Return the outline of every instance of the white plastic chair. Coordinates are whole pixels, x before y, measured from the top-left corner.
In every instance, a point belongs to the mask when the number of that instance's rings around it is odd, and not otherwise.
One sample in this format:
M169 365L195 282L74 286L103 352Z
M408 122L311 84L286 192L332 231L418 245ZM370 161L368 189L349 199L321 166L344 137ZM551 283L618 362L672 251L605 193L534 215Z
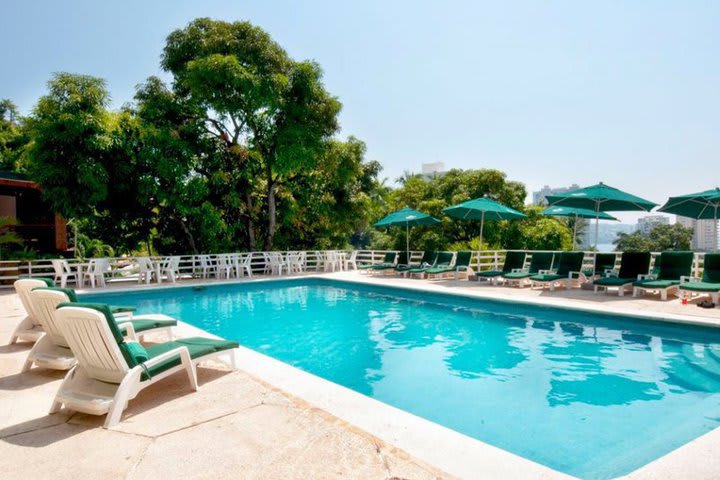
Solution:
M271 275L276 275L281 276L285 267L283 256L278 252L266 252L265 255L266 263L266 267Z
M237 272L238 278L242 277L245 273L249 278L253 278L252 266L253 254L249 253L242 256L238 255L238 261L239 267L238 265Z
M165 275L170 283L175 283L179 276L179 270L180 256L173 256L169 257L165 257L161 271L161 275Z
M50 286L45 280L30 278L20 279L14 282L14 287L26 312L26 315L13 332L10 338L10 344L16 343L18 339L36 341L44 335L44 329L36 313L30 298L30 292L35 288Z
M137 257L136 259L138 267L139 267L138 282L139 283L145 282L145 284L149 284L153 276L157 276L156 267L155 265L149 257Z
M72 279L77 286L78 282L78 276L77 272L73 272L66 259L53 259L51 261L54 271L54 281L57 282L59 281L62 288L66 288L67 280Z
M89 277L91 286L93 289L97 286L106 287L105 278L105 274L110 268L109 260L105 258L91 259L87 270L83 275L85 277Z
M216 265L215 270L217 278L222 278L227 279L231 278L233 270L233 266L232 261L229 255L224 254L220 254L216 256Z
M344 269L350 271L352 266L352 270L357 270L357 256L358 252L357 250L353 250L350 255L350 257L346 258L344 264L345 262Z
M209 277L213 273L213 266L212 261L210 255L199 255L195 257L198 265L194 267L193 276L199 276L204 279Z

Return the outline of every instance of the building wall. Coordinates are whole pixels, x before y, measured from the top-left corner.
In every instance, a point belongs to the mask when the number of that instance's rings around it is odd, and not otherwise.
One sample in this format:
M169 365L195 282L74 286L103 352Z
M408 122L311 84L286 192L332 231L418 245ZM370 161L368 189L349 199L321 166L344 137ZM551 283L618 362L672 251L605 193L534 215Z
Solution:
M656 226L661 225L665 225L669 224L669 218L665 216L661 215L651 215L638 219L638 231L643 235L648 235L652 229Z
M558 187L552 188L546 185L538 191L532 193L533 198L532 202L536 205L546 205L546 197L549 195L554 195L569 192L567 191L575 190L580 188L577 184L573 184L568 187Z
M719 246L718 229L718 223L713 220L700 220L683 217L678 216L676 221L684 227L693 229L693 233L692 246L693 250L702 251L711 251L718 250Z

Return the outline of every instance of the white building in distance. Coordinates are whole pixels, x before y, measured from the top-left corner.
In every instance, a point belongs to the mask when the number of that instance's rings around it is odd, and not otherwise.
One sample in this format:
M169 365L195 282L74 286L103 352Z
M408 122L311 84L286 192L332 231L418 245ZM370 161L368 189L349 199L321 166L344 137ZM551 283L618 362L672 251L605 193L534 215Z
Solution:
M423 163L421 170L421 177L426 180L431 178L440 177L446 173L445 165L444 162L435 162L431 163Z
M692 228L693 232L692 246L693 250L700 251L714 251L719 249L718 239L718 222L714 220L699 220L685 217L677 216L676 222L687 228Z
M669 224L669 218L665 216L661 215L650 215L643 217L639 218L637 224L637 228L640 233L645 236L649 234L652 229L656 226Z
M570 191L575 190L580 188L578 184L573 184L568 187L562 187L552 188L546 185L541 189L539 191L533 192L533 204L538 205L547 205L546 197L552 195L566 193Z

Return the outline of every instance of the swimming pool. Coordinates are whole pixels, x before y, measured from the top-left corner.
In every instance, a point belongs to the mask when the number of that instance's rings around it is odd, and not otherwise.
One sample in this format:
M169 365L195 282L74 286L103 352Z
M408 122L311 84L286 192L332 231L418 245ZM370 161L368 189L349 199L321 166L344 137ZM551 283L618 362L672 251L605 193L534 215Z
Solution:
M717 427L720 422L720 330L643 321L577 311L365 285L322 279L297 279L266 282L85 295L88 300L137 305L141 312L165 313L341 385L552 468L583 478L608 478L625 474Z

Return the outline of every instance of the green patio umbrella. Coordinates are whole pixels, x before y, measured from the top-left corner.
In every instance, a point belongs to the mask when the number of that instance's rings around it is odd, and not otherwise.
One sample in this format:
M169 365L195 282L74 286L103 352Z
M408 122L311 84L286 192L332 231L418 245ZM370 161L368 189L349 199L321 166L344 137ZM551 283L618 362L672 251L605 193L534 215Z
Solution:
M701 192L674 197L670 197L668 201L658 211L696 219L714 220L716 224L719 218L720 202L720 188L716 188Z
M482 252L482 238L484 223L485 220L509 220L526 218L525 214L499 203L489 198L482 197L471 200L443 209L444 213L455 218L469 220L480 220L481 223L479 241L479 248L478 253Z
M563 206L589 209L595 212L596 225L595 226L595 246L597 246L598 238L598 231L600 212L617 211L648 211L657 206L657 204L612 187L601 183L592 186L570 191L562 194L547 196L546 199L550 206Z
M441 221L429 215L407 207L402 209L388 215L374 224L375 227L405 226L406 230L406 250L408 261L410 261L409 246L409 230L410 226L425 226L439 224Z
M567 217L574 217L575 221L573 227L573 251L575 248L576 230L578 218L598 218L604 220L620 221L618 219L604 212L596 212L592 210L581 208L566 207L560 206L556 206L554 207L550 207L540 213L543 215Z

